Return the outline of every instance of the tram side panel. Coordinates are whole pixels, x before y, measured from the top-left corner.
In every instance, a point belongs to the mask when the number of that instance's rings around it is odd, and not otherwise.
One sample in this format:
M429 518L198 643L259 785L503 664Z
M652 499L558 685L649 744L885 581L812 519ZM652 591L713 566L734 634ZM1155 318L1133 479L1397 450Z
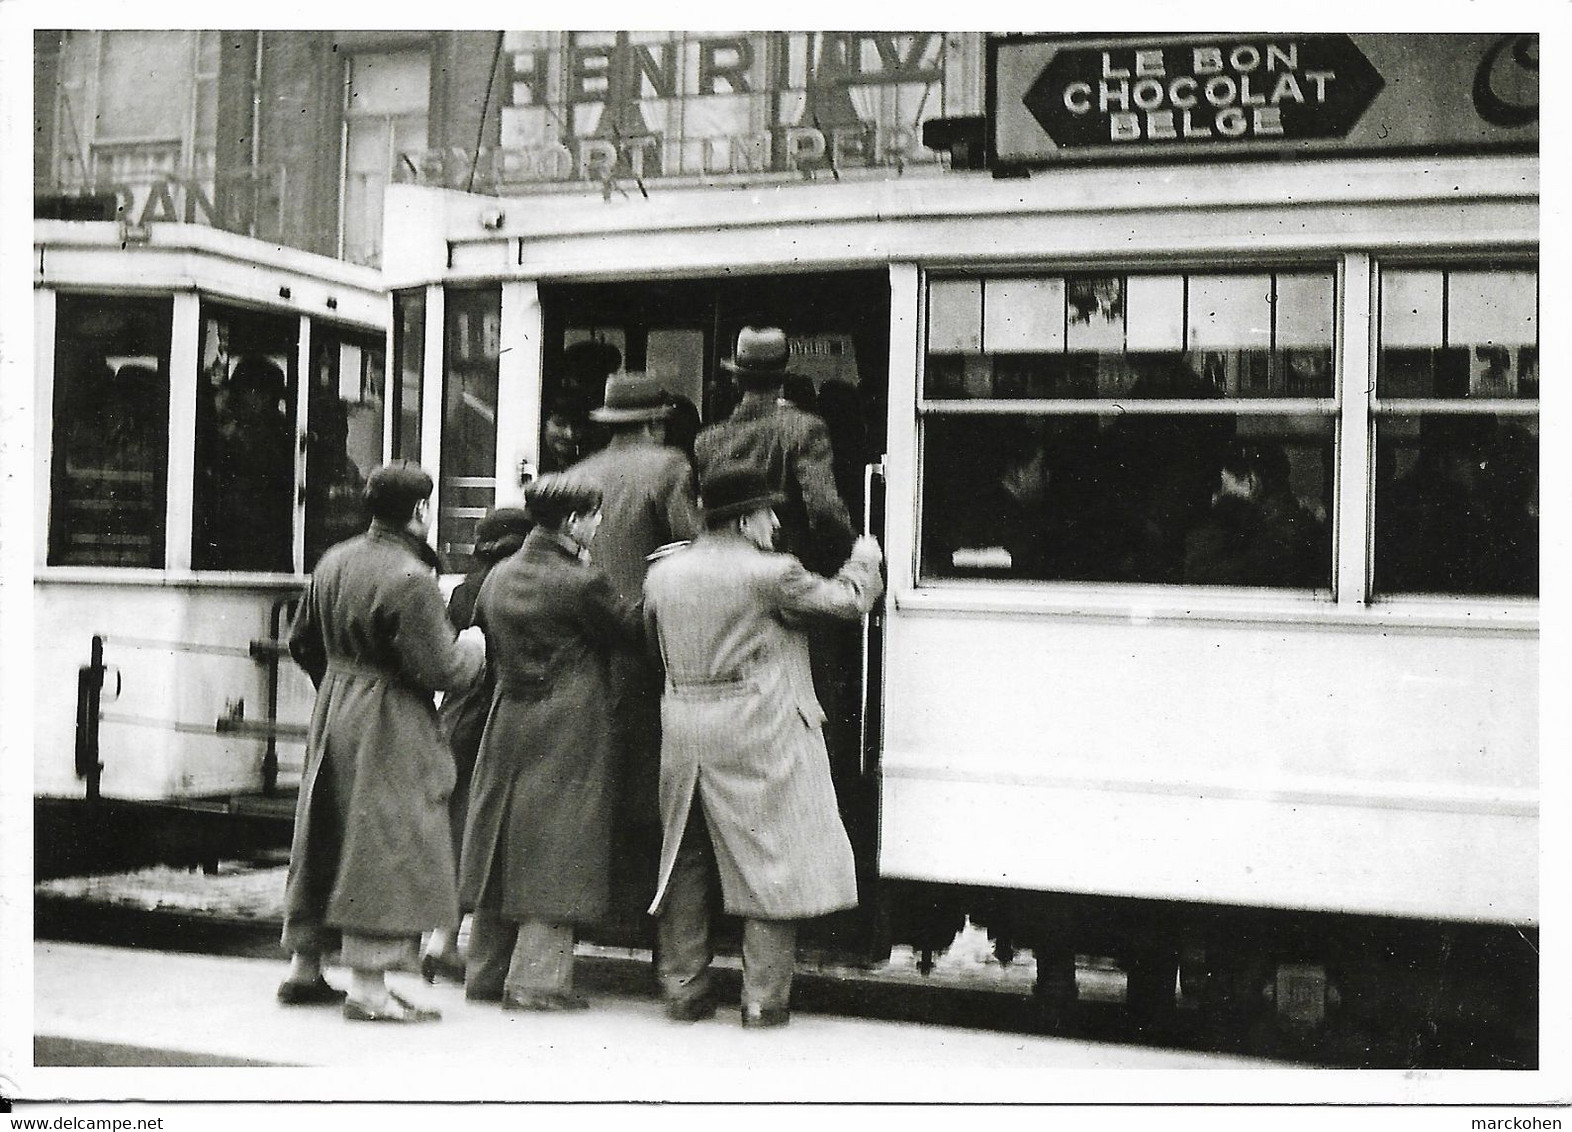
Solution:
M247 655L252 642L269 640L271 606L293 589L40 582L35 589L38 634L35 663L35 794L52 797L83 797L87 783L76 774L74 760L78 670L89 663L93 635L106 637L99 745L103 797L133 800L176 799L260 792L263 784L264 739L221 730L220 719L262 724L267 714L268 680L266 664ZM281 722L302 724L310 717L311 686L286 656L279 662L279 700L276 716ZM297 780L303 751L298 742L279 741L280 785ZM151 642L180 643L198 652L153 646Z
M880 870L886 878L1230 905L1503 923L1537 921L1537 641L1528 635L1266 624L1127 622L906 610L890 616L882 784Z

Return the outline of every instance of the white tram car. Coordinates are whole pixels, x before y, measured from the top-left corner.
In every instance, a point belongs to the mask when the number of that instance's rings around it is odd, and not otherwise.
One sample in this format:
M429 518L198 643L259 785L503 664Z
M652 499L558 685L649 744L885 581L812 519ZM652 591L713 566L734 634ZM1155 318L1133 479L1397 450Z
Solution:
M659 371L710 420L725 412L716 363L748 322L782 324L816 396L835 384L867 473L843 469L842 490L887 550L888 596L848 663L838 779L887 935L940 947L965 913L1006 942L1116 956L1172 999L1173 972L1232 1001L1274 993L1311 1016L1389 970L1438 972L1477 928L1479 972L1521 968L1531 1002L1538 970L1530 944L1500 949L1539 922L1537 473L1539 158L1524 153L1193 161L1149 169L1073 167L1022 179L976 174L504 199L398 184L388 194L383 278L286 254L261 265L228 259L224 236L200 231L136 249L39 225L39 447L55 464L40 480L38 579L39 791L81 790L67 764L76 674L97 632L123 701L144 688L141 715L165 719L252 718L263 688L219 674L223 661L170 652L158 664L113 654L117 634L237 648L269 635L268 609L313 561L312 403L350 418L350 461L363 470L388 454L415 457L438 473L438 549L461 569L476 517L517 497L521 466L540 465L555 379L575 341L611 343L627 368ZM153 517L135 570L71 566L76 461L49 406L63 354L90 339L103 357L157 355L168 393L167 510ZM212 574L193 569L194 526L218 504L199 474L205 402L245 348L277 358L297 434L287 556L276 572ZM1218 454L1235 444L1271 452L1313 538L1299 571L1216 578L1193 572L1189 545L1219 483ZM261 772L261 739L235 734L223 751L210 733L153 743L104 705L102 790L149 797L226 791ZM1040 459L1057 535L1042 561L975 526L1023 438ZM155 295L165 344L135 345L76 326L87 284L118 296L92 326L121 325L135 295ZM299 676L286 675L275 718L305 718ZM1410 497L1444 468L1457 469L1457 492ZM310 374L326 383L320 403L298 393Z

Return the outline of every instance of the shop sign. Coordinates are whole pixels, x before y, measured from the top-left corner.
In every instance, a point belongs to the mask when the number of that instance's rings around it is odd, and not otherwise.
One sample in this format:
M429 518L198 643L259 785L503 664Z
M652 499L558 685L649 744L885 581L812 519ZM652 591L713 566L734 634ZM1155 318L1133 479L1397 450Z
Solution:
M1284 39L1249 39L1217 44L1063 50L1054 55L1026 95L1024 104L1058 147L1171 140L1215 140L1246 137L1294 139L1344 137L1385 83L1346 35L1323 35Z
M1055 37L997 41L990 50L990 137L995 165L1248 153L1253 151L1378 152L1480 148L1538 149L1538 35L1527 34L1352 34L1110 37L1092 40Z

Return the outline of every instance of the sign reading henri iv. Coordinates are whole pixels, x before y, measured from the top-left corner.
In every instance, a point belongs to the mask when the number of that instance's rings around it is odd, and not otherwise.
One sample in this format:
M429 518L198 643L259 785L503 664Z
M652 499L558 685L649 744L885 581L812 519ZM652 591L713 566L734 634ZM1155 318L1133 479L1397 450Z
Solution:
M554 183L587 182L593 184L679 178L700 180L763 174L803 175L939 165L939 155L921 146L922 122L942 114L948 37L938 32L806 32L698 33L655 31L507 33L504 43L505 75L499 146L479 152L461 149L406 155L416 180L503 194Z
M1501 146L1538 147L1538 36L1422 34L1312 34L1308 35L1130 36L1098 40L1042 39L999 42L990 55L995 103L990 106L994 157L998 164L1043 164L1064 161L1288 150L1366 152Z

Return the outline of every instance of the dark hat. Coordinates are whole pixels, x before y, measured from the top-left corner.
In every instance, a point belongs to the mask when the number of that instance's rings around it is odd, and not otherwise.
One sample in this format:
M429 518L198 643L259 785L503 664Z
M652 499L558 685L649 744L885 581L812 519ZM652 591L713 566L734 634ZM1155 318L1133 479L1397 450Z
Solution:
M785 501L784 495L771 489L763 474L751 466L740 465L716 469L702 479L699 494L706 524L712 526L724 520L748 513L760 508L777 506Z
M590 484L578 481L560 473L543 475L524 486L525 503L529 516L537 522L555 528L571 514L583 514L601 507L602 495L599 489Z
M534 521L526 510L516 507L502 507L489 512L478 521L475 531L475 554L481 558L505 556L517 547L533 527Z
M408 461L396 461L376 468L367 479L364 489L364 499L368 510L374 517L396 523L408 522L416 504L430 497L434 486L433 478L416 463Z
M752 379L761 384L773 384L783 380L786 373L789 355L787 337L782 329L775 327L756 327L748 326L739 331L734 357L721 361L722 367L737 375L741 383L746 384Z
M640 422L664 418L670 415L672 408L661 378L654 374L633 372L610 375L606 381L603 407L592 410L589 415L592 420L610 423Z

